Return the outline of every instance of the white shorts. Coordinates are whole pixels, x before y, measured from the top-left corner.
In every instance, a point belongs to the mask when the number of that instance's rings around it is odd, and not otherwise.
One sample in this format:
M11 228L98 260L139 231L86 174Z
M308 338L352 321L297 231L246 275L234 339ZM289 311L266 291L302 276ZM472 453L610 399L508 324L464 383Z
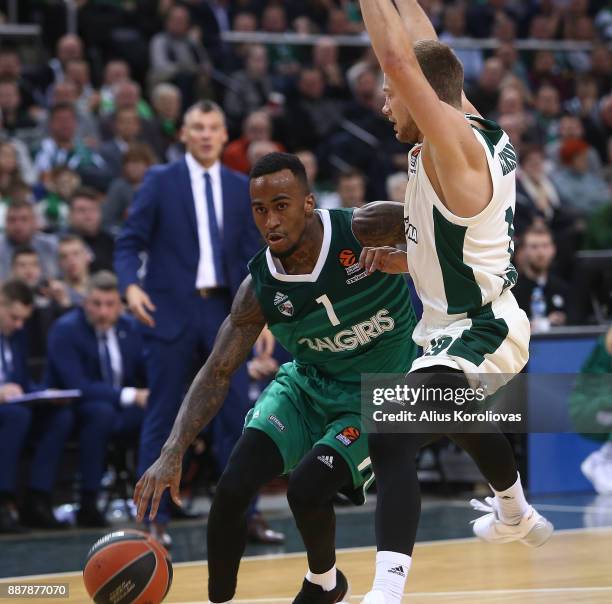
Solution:
M471 382L475 381L469 377L485 374L497 375L498 382L494 390L508 381L523 369L529 357L530 323L526 314L518 305L511 291L507 290L498 298L481 309L471 317L452 321L445 325L429 326L422 319L415 329L413 336L414 341L423 348L424 354L413 362L410 371L421 370L438 364L463 371Z

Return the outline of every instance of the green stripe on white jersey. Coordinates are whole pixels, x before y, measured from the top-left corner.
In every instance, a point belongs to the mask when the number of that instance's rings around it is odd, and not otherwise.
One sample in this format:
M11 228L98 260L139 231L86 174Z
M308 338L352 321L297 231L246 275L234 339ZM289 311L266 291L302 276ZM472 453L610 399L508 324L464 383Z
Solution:
M361 373L406 372L416 355L416 348L412 340L412 332L416 322L404 276L376 272L368 276L357 264L362 246L352 233L352 209L316 210L325 230L319 258L312 273L307 275L286 275L279 260L273 257L268 248L262 250L248 263L258 299L269 327L280 343L291 353L298 364L315 366L321 374L343 381L358 382Z
M423 321L429 325L438 325L466 317L496 299L506 290L516 283L517 273L511 262L513 247L512 241L515 198L516 153L507 135L495 122L471 115L466 115L475 136L485 151L493 186L493 196L486 208L478 215L468 218L458 217L448 210L437 196L426 174L420 153L423 145L416 145L409 154L409 178L405 199L405 213L409 269L424 308Z

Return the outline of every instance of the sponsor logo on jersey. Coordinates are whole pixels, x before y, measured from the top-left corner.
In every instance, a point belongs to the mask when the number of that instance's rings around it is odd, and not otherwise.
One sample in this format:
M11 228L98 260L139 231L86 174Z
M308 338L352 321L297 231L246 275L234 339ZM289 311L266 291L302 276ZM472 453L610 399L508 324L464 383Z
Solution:
M512 171L516 169L517 165L517 155L515 150L512 144L509 141L498 155L502 170L504 176L508 174Z
M367 320L353 325L350 329L346 329L338 332L333 336L328 336L321 338L310 338L306 337L299 339L297 343L306 345L312 350L319 352L325 351L336 352L342 352L354 350L360 346L367 344L381 335L394 329L395 325L394 319L389 314L389 312L385 307Z
M289 299L287 295L280 292L276 292L274 299L274 304L281 313L282 314L289 317L292 317L294 313L294 308L292 303Z
M336 440L337 440L347 447L351 445L357 440L358 440L361 434L360 428L350 426L345 428L335 436Z
M421 144L417 146L413 147L409 154L409 175L413 175L416 174L418 157L422 148Z
M268 419L269 422L276 427L279 431L283 432L285 429L285 425L274 415L270 415Z
M345 268L353 266L357 261L357 259L354 251L350 249L344 249L340 251L338 257L341 265Z
M411 223L408 223L405 229L406 236L408 240L412 241L416 244L418 244L418 231L416 227Z
M332 456L324 456L322 455L317 457L318 460L331 469L333 469L333 465L334 457Z

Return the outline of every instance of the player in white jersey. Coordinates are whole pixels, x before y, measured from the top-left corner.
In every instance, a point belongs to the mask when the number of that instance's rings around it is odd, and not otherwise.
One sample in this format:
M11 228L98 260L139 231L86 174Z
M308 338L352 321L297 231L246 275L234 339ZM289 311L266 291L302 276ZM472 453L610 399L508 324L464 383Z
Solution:
M511 262L517 156L506 133L495 123L482 118L463 95L463 67L449 47L438 42L435 31L416 0L395 0L396 9L391 0L361 0L361 9L374 50L385 73L385 115L393 124L399 141L415 144L409 156L409 179L405 201L405 225L407 253L390 247L365 249L360 260L369 271L410 272L424 307L423 316L414 333L414 340L424 348L424 355L415 361L410 371L434 373L432 384L446 386L466 385L477 374L498 377L501 384L523 368L528 358L529 322L510 291L518 276ZM370 433L369 446L378 486L376 520L377 550L376 574L373 589L363 601L369 604L399 604L411 561L420 510L420 498L415 458L419 448L436 438L431 435ZM532 546L542 545L550 536L554 527L525 500L512 449L505 436L491 425L487 434L447 434L473 457L495 494L485 504L472 500L475 508L488 513L474 522L474 533L484 540L500 543L517 540Z

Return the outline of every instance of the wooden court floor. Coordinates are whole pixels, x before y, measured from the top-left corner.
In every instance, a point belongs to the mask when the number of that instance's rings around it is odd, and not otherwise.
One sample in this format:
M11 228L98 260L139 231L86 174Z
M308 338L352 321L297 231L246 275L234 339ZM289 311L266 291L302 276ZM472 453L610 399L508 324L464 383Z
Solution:
M612 602L612 528L558 531L544 547L534 550L516 543L494 546L471 539L430 542L417 544L404 602L414 604L481 603L587 603L595 604ZM306 568L306 561L303 553L253 558L242 560L236 604L278 604L290 602L297 592ZM182 563L175 565L174 582L166 602L177 604L206 604L206 563ZM374 548L356 548L338 552L338 565L348 577L352 587L351 603L360 602L360 597L369 589L373 575ZM70 604L89 602L78 572L59 575L44 575L44 581L70 582ZM28 599L32 604L38 600Z

